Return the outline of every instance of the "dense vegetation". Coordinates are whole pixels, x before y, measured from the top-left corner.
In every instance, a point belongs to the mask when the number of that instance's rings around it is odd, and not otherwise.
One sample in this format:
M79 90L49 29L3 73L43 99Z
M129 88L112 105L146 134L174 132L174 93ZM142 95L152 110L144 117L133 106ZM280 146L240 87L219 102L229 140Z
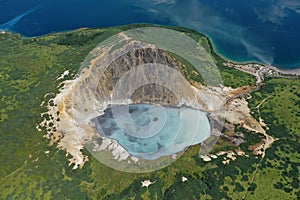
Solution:
M261 116L270 128L267 132L278 139L268 151L265 159L257 158L246 148L259 140L261 136L245 131L237 126L237 130L245 133L247 142L240 147L248 153L249 157L238 157L227 166L222 163L224 155L207 163L197 157L199 146L190 147L184 155L170 166L155 172L144 174L130 174L116 171L105 166L90 156L90 160L82 169L74 170L68 165L68 158L63 151L48 145L48 141L43 136L45 130L38 132L35 127L41 120L40 113L44 112L46 108L40 106L43 101L47 101L58 92L57 86L61 81L56 78L66 70L70 70L70 75L64 78L69 80L76 74L82 62L90 51L99 43L110 36L123 30L144 25L132 25L110 29L89 29L25 39L15 34L0 34L0 164L0 199L124 199L241 199L246 195L247 199L264 199L268 196L272 199L295 199L300 196L299 191L299 165L300 101L299 80L277 79L268 79L262 89L253 93L253 98L248 101L255 117ZM212 50L209 40L201 34L187 29L175 28L191 36L210 52L221 71L223 79L225 85L235 87L251 84L255 81L253 77L237 70L226 68L223 64L224 60ZM148 179L156 183L146 188L141 188L141 181ZM266 99L259 110L254 107ZM258 168L255 179L251 181L257 166ZM228 148L220 141L219 147ZM182 182L183 176L187 178L187 182ZM201 81L200 77L191 78Z
M64 151L58 151L54 146L48 147L48 141L42 137L45 132L38 132L35 127L41 120L40 113L45 112L45 108L40 106L46 94L50 94L45 98L46 102L58 92L57 86L60 82L55 79L66 70L70 70L71 74L76 74L82 62L87 54L100 42L115 32L120 30L85 30L78 32L74 32L63 34L56 34L47 36L28 39L22 39L19 35L7 34L0 35L0 52L1 57L0 62L0 139L1 144L0 149L0 161L1 165L0 172L0 199L6 199L17 198L26 199L43 199L52 196L62 200L65 196L71 199L78 198L82 199L87 197L87 194L80 191L79 186L82 181L90 182L90 168L87 164L83 169L75 171L68 167L68 162ZM76 35L80 36L84 34L91 37L83 37L79 37L72 43L68 39L68 45L61 45L66 42L66 35ZM86 45L83 46L77 46L78 41ZM71 75L68 75L67 79L71 79ZM46 150L51 152L45 155Z
M257 116L261 116L270 129L266 132L277 139L277 140L266 153L266 157L261 164L255 180L256 188L256 196L260 198L268 194L271 199L295 199L300 196L299 180L300 162L300 146L299 142L300 138L300 108L299 104L300 100L300 81L296 79L267 79L265 85L258 91L253 94L253 98L248 101L256 117ZM266 98L266 101L261 105L259 110L255 107ZM265 177L273 177L267 179ZM267 193L272 191L274 193Z

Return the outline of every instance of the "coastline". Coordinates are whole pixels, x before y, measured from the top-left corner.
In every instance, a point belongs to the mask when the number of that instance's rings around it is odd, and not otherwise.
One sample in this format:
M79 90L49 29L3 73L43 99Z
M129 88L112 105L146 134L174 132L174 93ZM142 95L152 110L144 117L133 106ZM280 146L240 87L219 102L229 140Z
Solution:
M291 74L300 75L300 68L290 69L283 69L273 66L266 66L264 67L269 68L277 71L281 73L282 74Z
M231 67L233 67L238 70L251 74L255 76L255 74L249 73L249 70L243 69L237 66L242 66L252 68L253 68L253 65L256 71L257 69L257 67L262 68L266 71L272 70L277 72L282 75L294 75L299 76L300 74L300 65L299 67L290 69L286 68L284 69L280 67L272 65L270 65L258 62L259 61L236 61L226 57L221 53L217 50L216 46L213 42L212 38L202 33L207 39L208 43L211 50L211 55L215 54L225 61L223 64L226 66ZM227 66L230 65L232 66Z
M254 76L257 76L257 73L266 72L270 75L274 75L274 71L277 76L283 76L287 75L296 76L300 76L300 66L292 69L279 67L279 66L265 64L258 61L236 61L232 59L228 58L218 51L218 49L214 43L212 38L200 32L193 29L188 28L179 26L174 26L154 24L144 23L140 23L138 24L131 24L118 26L93 28L87 27L83 27L71 30L67 30L55 32L51 32L46 34L28 37L16 32L9 30L4 30L0 29L0 34L13 34L20 35L22 38L27 39L37 38L51 35L56 34L62 34L66 33L92 29L98 29L119 28L121 30L127 27L137 28L143 26L155 26L167 28L174 30L178 29L182 29L188 31L196 32L202 35L207 39L209 47L210 47L211 51L210 53L219 57L224 60L224 65L228 67L233 67L238 70L245 72ZM253 68L256 71L253 74ZM284 78L289 78L288 76Z
M280 67L279 65L267 64L264 63L254 59L252 60L235 60L225 56L223 53L218 50L219 49L215 43L214 42L212 38L202 32L196 31L197 32L205 36L207 38L210 48L214 51L211 53L215 53L216 54L224 60L225 60L231 63L240 64L245 64L243 65L252 64L258 64L263 66L267 66L273 69L274 70L280 71L280 72L288 74L293 73L299 73L300 67L300 61L296 66L288 67Z

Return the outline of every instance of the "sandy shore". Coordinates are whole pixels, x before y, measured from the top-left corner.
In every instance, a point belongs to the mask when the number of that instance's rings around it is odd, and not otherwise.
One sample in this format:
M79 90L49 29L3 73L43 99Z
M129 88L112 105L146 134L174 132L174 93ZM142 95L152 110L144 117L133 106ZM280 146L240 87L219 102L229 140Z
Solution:
M242 63L226 60L226 64L225 62L224 64L229 67L233 67L239 70L255 75L253 72L257 72L258 70L262 71L269 72L269 74L273 72L273 74L276 73L279 75L300 75L300 68L292 69L281 69L275 66L267 65L256 63Z
M300 68L292 69L280 69L274 66L264 66L267 68L277 71L282 74L293 75L300 75Z
M260 84L264 82L264 77L271 77L294 78L299 79L300 77L300 68L297 69L287 70L280 69L274 66L266 65L255 63L240 63L229 61L227 60L224 64L225 66L239 70L254 76L256 77L256 85L260 87Z

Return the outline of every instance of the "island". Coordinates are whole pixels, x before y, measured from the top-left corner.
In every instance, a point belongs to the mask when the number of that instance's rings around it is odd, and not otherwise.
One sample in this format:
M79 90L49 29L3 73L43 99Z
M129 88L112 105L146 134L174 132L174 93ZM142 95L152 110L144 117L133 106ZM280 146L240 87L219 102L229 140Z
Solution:
M61 33L57 33L31 38L24 38L20 35L4 31L0 33L0 82L1 106L0 113L1 135L1 198L24 198L121 199L262 199L266 196L275 199L296 199L299 195L299 133L300 93L299 70L285 71L272 66L256 63L239 63L227 60L215 52L212 44L206 36L193 30L179 27L168 27L145 24L138 24L110 28L96 29L87 28ZM121 128L112 133L110 127L116 126L118 117L111 120L114 109L121 113L120 109L126 106L135 122L143 126L149 123L159 123L161 118L166 117L168 127L176 128L177 120L181 119L183 128L172 141L172 129L162 129L168 138L152 138L145 143L141 136L124 134L119 138ZM199 139L185 141L184 134L194 134L197 139L199 132ZM152 142L149 148L131 148L133 144L148 144ZM148 127L149 131L137 131L136 134L143 133L151 134L158 125ZM197 129L208 130L209 137L200 137L204 132ZM200 128L195 126L195 118L202 122ZM130 126L131 134L136 127L126 125L123 130ZM121 115L121 122L128 121ZM144 118L145 111L149 117Z

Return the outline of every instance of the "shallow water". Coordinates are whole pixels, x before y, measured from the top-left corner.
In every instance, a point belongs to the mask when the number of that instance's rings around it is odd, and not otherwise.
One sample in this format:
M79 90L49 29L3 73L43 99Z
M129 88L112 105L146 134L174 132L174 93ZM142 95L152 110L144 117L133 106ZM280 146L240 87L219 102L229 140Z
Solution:
M131 155L144 159L150 160L154 160L162 156L168 156L183 151L186 147L200 143L210 136L210 124L205 112L186 107L175 108L173 107L144 104L133 104L128 106L124 105L118 105L110 106L105 110L105 114L98 117L92 120L95 124L100 135L106 137L117 140Z

